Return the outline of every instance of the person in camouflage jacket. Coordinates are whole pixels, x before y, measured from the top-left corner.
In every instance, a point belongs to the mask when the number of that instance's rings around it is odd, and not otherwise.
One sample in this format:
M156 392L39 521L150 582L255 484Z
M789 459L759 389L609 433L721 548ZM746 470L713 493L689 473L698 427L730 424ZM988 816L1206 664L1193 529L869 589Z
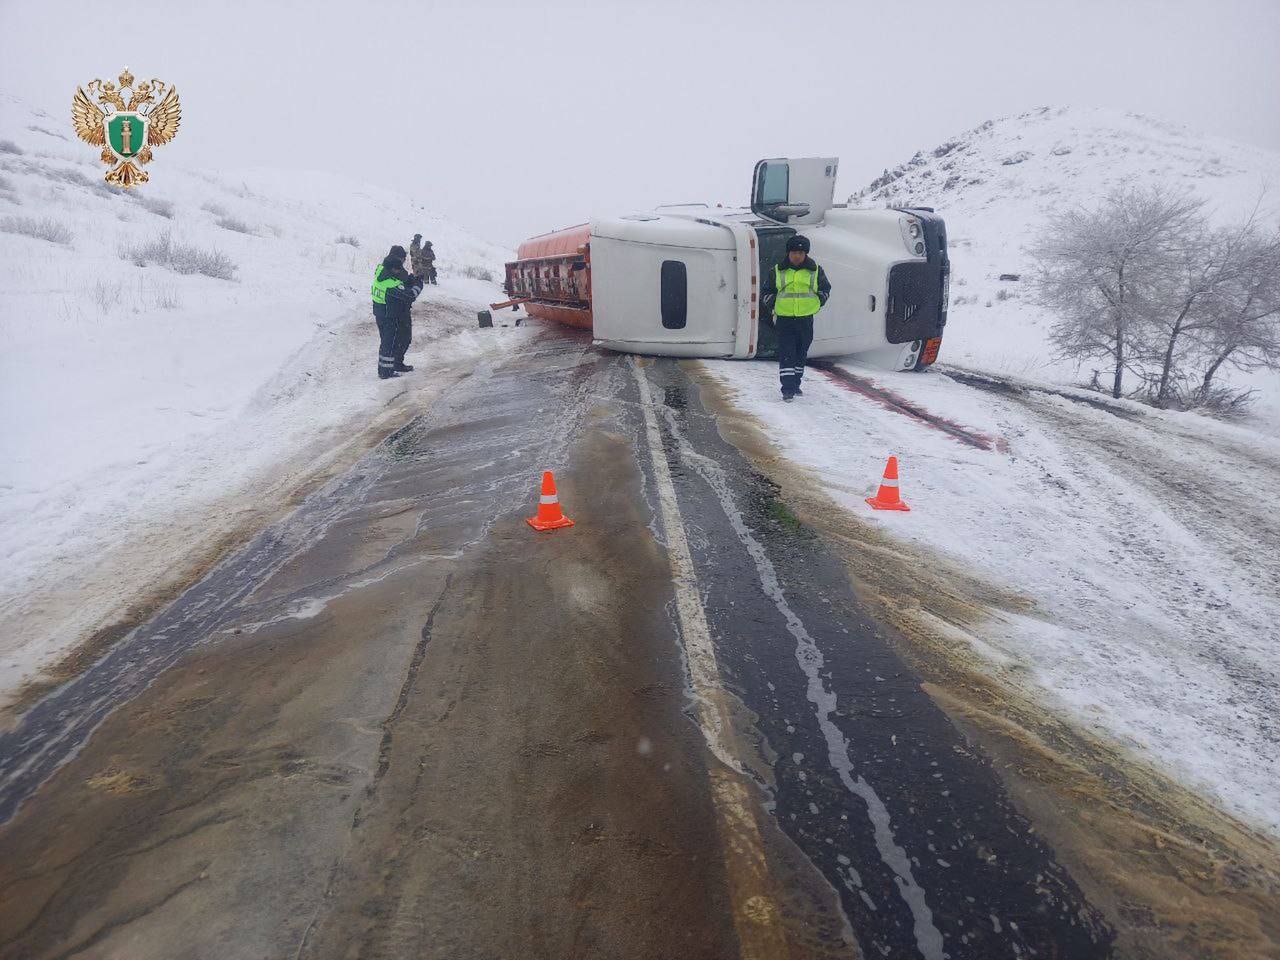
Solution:
M427 282L433 285L437 284L437 276L436 269L434 264L436 257L431 241L425 241L422 246L422 258L425 265L425 277Z
M414 234L409 250L411 265L411 274L425 284L431 269L430 260L434 258L433 253L429 258L424 255L424 248L422 242L421 234ZM426 246L426 252L431 251L429 242Z

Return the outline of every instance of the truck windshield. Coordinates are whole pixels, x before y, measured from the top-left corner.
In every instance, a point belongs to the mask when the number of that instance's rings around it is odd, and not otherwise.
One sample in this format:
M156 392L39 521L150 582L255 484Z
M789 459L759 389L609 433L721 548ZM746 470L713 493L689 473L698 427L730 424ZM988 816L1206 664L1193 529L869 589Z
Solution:
M765 206L776 204L784 204L788 202L789 180L789 166L785 163L766 163L761 180L761 188L758 203Z

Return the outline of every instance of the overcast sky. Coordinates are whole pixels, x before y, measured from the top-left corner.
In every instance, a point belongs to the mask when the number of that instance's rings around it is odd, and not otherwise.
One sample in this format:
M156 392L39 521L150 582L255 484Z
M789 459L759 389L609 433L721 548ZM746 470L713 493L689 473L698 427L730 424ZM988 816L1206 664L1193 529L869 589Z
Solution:
M979 122L1046 104L1101 105L1178 120L1200 130L1280 150L1280 0L913 2L580 2L311 2L129 3L0 0L0 88L67 119L75 85L130 69L177 85L185 109L182 131L162 157L194 166L316 167L397 188L487 237L508 243L598 214L688 200L743 202L755 159L769 156L838 155L842 160L839 198L883 170Z

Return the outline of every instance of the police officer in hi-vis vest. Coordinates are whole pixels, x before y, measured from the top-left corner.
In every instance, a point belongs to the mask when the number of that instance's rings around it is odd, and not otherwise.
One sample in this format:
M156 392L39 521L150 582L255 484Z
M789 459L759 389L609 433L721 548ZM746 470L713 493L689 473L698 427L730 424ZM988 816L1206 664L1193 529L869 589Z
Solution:
M411 305L422 290L422 281L408 273L403 266L407 253L402 246L396 245L391 248L387 257L376 267L371 291L374 316L379 330L380 340L377 371L379 378L385 379L413 370L412 366L404 363L404 355L411 341Z
M762 279L762 304L766 310L772 306L778 342L779 373L783 400L788 402L802 394L801 383L809 349L813 338L813 318L827 301L831 288L824 271L808 254L811 245L806 237L797 234L788 239L786 246L786 258Z

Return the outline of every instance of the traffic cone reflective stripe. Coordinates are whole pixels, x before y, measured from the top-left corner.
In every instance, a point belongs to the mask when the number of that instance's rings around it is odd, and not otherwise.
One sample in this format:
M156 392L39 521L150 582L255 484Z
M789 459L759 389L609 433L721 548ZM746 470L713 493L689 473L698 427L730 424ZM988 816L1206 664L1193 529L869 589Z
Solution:
M547 470L543 475L537 515L525 521L537 531L545 531L572 526L574 521L564 516L560 506L552 472Z
M866 502L875 510L893 510L907 512L911 509L900 499L898 477L898 466L896 456L890 456L886 465L883 478L875 497L866 498Z

